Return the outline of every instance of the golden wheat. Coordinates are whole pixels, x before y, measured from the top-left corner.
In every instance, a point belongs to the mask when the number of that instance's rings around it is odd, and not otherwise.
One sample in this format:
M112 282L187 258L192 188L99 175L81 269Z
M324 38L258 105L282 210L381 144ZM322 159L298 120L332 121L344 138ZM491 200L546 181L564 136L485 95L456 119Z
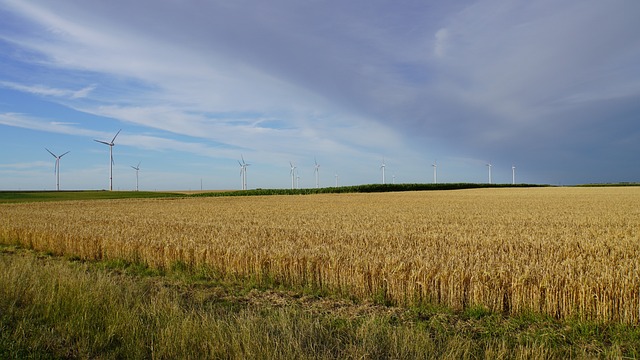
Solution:
M294 196L241 197L82 201L51 203L8 204L0 206L0 240L41 250L93 259L117 258L144 262L160 269L180 261L192 266L208 266L224 273L273 279L290 284L337 290L362 298L382 295L388 300L408 305L428 301L458 308L480 305L504 313L541 312L560 318L575 317L587 319L633 323L640 319L640 188L631 187L619 188L592 188L483 189L441 192L422 192Z

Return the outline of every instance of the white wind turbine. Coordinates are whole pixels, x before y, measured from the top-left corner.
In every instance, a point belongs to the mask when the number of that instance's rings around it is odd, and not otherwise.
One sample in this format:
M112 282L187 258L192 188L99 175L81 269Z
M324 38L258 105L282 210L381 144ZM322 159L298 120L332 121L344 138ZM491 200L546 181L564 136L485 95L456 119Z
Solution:
M382 164L380 168L381 168L382 172L382 184L385 184L385 168L386 166L384 161L384 157L383 156L382 163Z
M136 170L136 191L139 191L139 176L138 178L140 166L140 161L135 167L133 166L130 167Z
M319 188L319 169L320 165L317 163L317 159L314 158L315 164L314 173L315 171L316 188Z
M432 165L433 169L433 183L436 184L437 184L437 161L436 159Z
M290 166L291 184L291 189L293 189L295 188L296 168L293 164L294 163L290 162Z
M56 177L56 182L57 180L56 188L58 192L60 189L60 171L59 166L60 168L60 159L65 155L71 151L68 151L58 156L53 153L49 149L45 148L56 160L54 170Z
M492 165L490 162L485 165L488 167L488 183L491 184L492 184L492 176L491 171Z
M112 169L114 162L112 153L112 149L115 144L114 143L115 140L119 133L120 133L121 129L120 129L113 138L111 142L107 142L93 139L95 141L109 146L110 152L110 169L109 186L109 190L112 191L113 190L112 173Z
M247 167L251 164L246 163L243 157L243 155L241 155L242 162L238 161L239 164L241 168L240 172L242 185L242 190L247 190L247 177L246 172L247 174Z
M515 169L516 169L515 165L512 165L512 183L514 186L516 182L515 177Z
M336 172L335 177L335 187L338 187L338 175Z

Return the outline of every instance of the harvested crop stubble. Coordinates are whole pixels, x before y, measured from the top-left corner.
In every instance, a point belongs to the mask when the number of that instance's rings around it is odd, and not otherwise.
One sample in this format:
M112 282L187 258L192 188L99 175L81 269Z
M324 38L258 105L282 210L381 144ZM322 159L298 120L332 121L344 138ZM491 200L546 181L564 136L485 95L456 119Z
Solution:
M587 319L633 323L640 320L640 187L478 189L457 191L245 197L115 200L0 205L0 239L5 243L14 243L40 250L92 259L117 258L143 262L156 267L166 267L178 261L194 266L207 266L225 274L245 275L293 284L341 291L360 298L374 297L402 304L414 304L427 301L458 308L481 305L495 311L514 313L526 311L542 312L559 318L576 317Z

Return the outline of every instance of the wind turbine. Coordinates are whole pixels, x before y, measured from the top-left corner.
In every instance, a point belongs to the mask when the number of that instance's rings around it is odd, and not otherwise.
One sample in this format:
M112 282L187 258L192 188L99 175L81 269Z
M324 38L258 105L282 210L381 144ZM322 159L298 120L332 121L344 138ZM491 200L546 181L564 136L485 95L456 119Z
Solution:
M320 165L317 163L317 159L314 158L315 163L315 167L314 172L315 172L316 188L319 188L319 169Z
M489 184L492 184L492 180L491 171L492 165L490 162L485 165L488 167L488 178Z
M394 173L392 176L392 183L395 184L395 177L396 177Z
M60 178L59 180L60 174L59 168L60 164L60 159L65 155L71 151L68 151L58 156L56 155L46 148L45 148L56 160L54 170L55 176L56 174L57 183L56 188L58 192L60 189Z
M381 168L382 172L382 184L385 184L385 168L386 166L384 161L384 157L383 156L382 163L382 164L380 168Z
M112 149L115 144L114 143L115 140L119 133L120 133L121 129L116 133L116 134L111 141L112 142L107 142L99 140L93 140L95 141L109 146L110 152L110 169L109 186L109 190L112 191L113 190L112 173L112 169L114 162L112 153Z
M242 154L241 156L242 162L238 161L239 164L241 168L240 172L242 185L242 190L247 190L247 175L246 177L247 167L251 164L247 164L244 159Z
M291 184L291 189L294 189L295 187L295 173L296 167L292 164L294 163L290 162L290 166Z
M336 172L335 177L335 187L338 187L338 175Z
M140 165L140 161L136 167L132 166L130 167L136 170L136 191L139 191L139 188L138 183L139 185L138 178L139 180L138 174Z
M436 184L437 182L437 161L436 159L432 165L433 169L433 183Z
M514 186L516 182L515 177L515 169L516 169L515 165L512 165L512 183Z

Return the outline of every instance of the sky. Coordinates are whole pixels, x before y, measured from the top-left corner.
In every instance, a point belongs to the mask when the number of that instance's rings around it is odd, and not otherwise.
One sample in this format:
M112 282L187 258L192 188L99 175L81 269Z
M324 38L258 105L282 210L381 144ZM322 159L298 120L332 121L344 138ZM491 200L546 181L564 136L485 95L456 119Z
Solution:
M386 183L433 183L435 166L438 182L488 182L490 168L493 183L512 183L514 171L517 183L568 184L640 181L640 2L636 0L441 1L429 0L233 0L110 0L0 0L0 190L55 190L56 184L54 155L70 152L60 159L60 189L109 189L109 146L93 140L110 142L120 129L113 148L113 190L135 190L137 164L140 190L242 189L239 161L247 161L247 188L291 188L291 163L296 167L295 183L303 188L382 183L383 169Z

